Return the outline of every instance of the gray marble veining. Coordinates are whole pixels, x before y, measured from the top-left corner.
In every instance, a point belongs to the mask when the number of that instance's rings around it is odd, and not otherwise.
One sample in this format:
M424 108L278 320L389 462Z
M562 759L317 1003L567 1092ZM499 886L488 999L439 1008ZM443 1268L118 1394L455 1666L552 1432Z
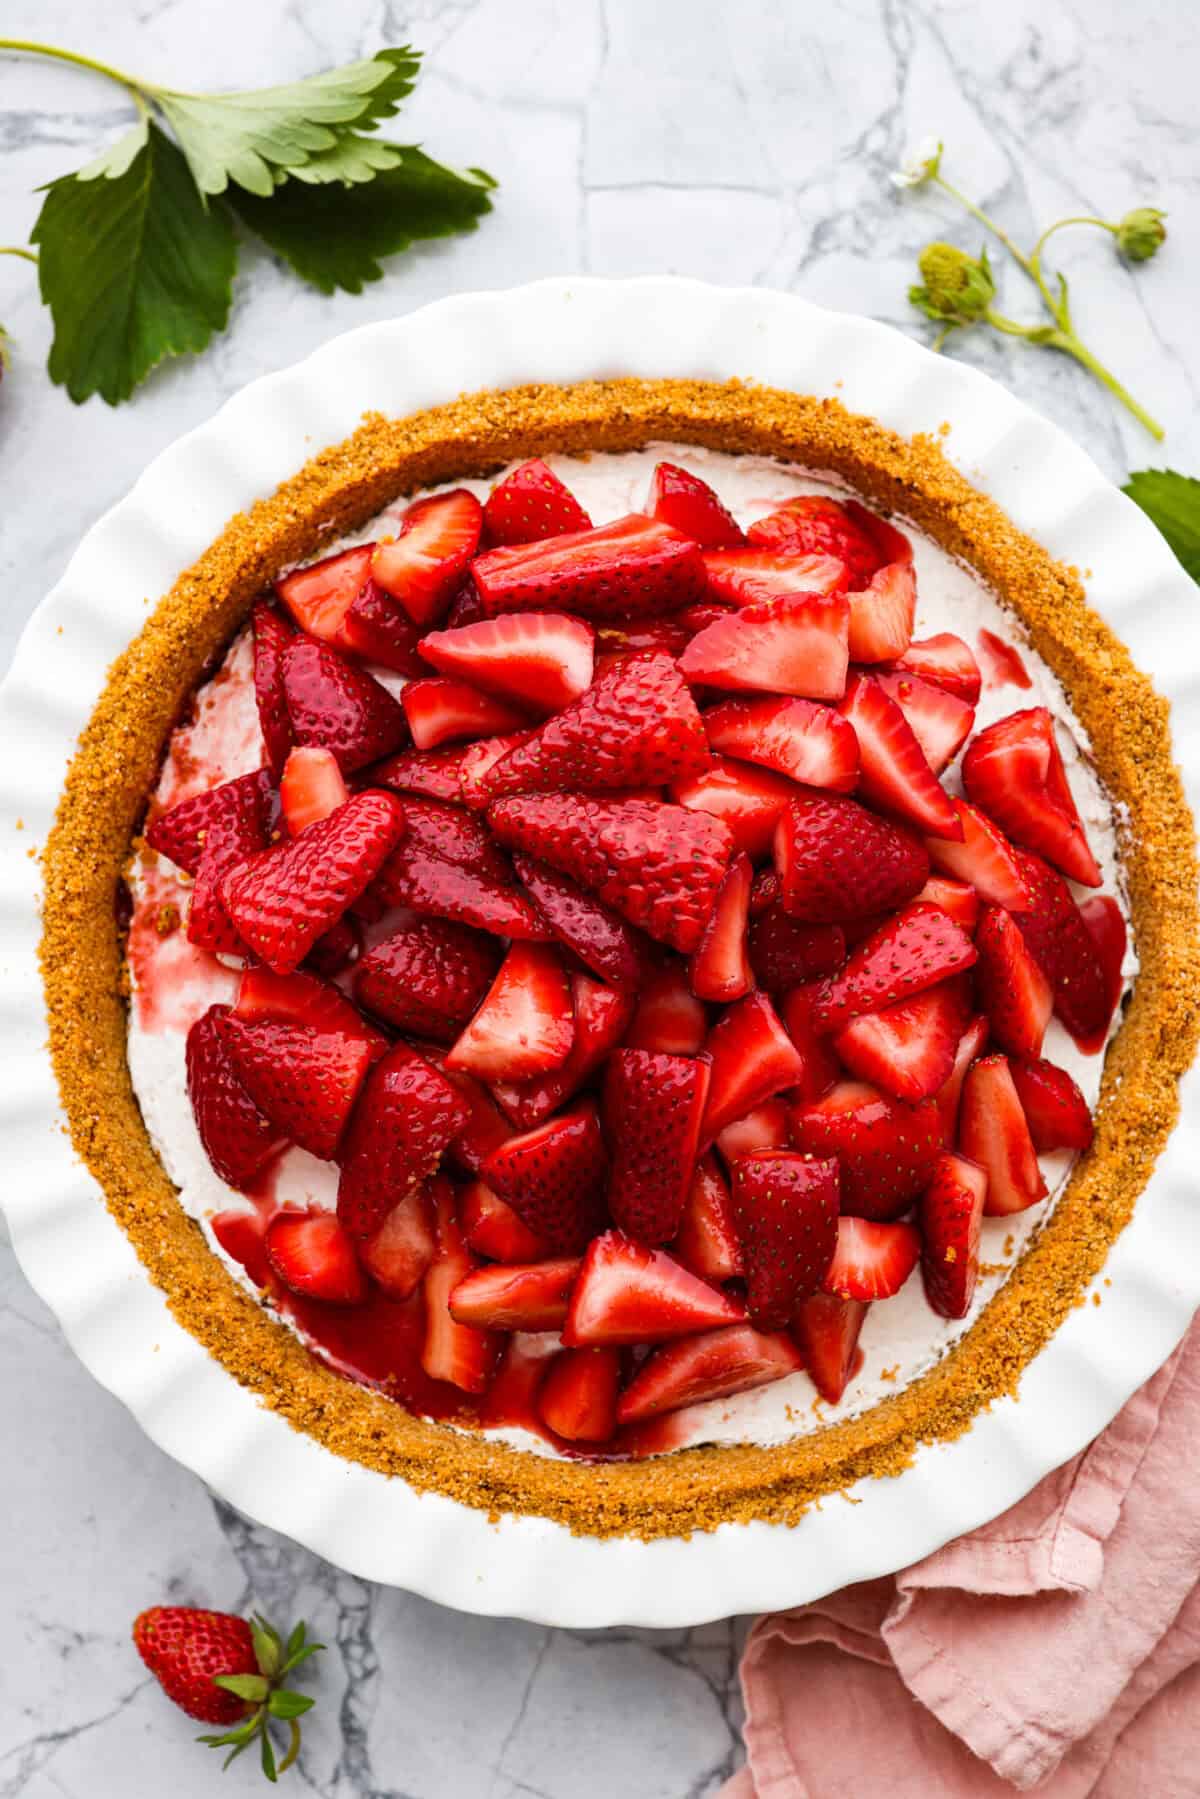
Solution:
M129 0L101 11L81 0L7 0L3 32L61 42L189 87L227 87L281 80L407 39L427 51L427 71L401 125L441 158L489 167L502 181L496 212L475 236L402 257L362 296L319 297L248 248L229 333L201 358L160 369L129 408L75 407L44 376L48 329L28 266L0 261L0 316L16 340L16 366L0 388L0 666L81 534L160 450L254 376L297 359L340 329L413 308L454 289L506 285L562 270L618 275L657 271L779 286L921 331L904 298L918 248L935 234L977 242L953 208L926 195L897 197L885 179L909 143L932 131L948 141L954 177L1027 240L1050 218L1153 202L1168 208L1171 243L1153 265L1126 272L1098 234L1064 234L1060 244L1083 334L1169 429L1161 450L1070 362L977 334L954 348L1059 422L1114 476L1153 463L1200 471L1195 247L1200 238L1200 164L1193 98L1200 65L1200 14L1177 0L1013 0L1001 7L968 0L653 0L162 0ZM371 1588L239 1517L158 1452L80 1367L0 1243L0 1501L0 1799L189 1799L254 1791L260 1776L244 1762L224 1778L144 1674L127 1640L135 1611L165 1597L307 1617L328 1645L296 1785L327 1799L696 1799L715 1793L738 1760L737 1621L688 1632L571 1632L461 1617L403 1593ZM110 88L65 67L0 61L0 240L22 242L37 211L35 189L113 137L125 117ZM1032 317L1021 275L1005 273L1005 308Z

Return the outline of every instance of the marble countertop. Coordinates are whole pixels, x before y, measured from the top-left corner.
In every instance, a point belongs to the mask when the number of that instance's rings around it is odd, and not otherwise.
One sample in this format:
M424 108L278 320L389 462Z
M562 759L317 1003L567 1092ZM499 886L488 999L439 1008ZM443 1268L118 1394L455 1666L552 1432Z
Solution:
M0 667L81 535L159 451L253 377L297 359L341 329L411 309L456 289L508 285L554 272L681 273L721 282L770 284L921 331L904 297L919 247L938 234L974 247L978 234L930 195L897 196L885 178L909 143L931 132L948 142L948 170L1028 241L1049 218L1156 203L1168 209L1171 241L1154 264L1127 272L1098 233L1060 239L1082 334L1169 429L1161 450L1070 362L978 333L954 348L1057 420L1115 477L1154 463L1200 472L1195 254L1200 218L1194 99L1200 21L1175 0L984 6L953 0L867 0L802 8L782 0L358 0L130 0L99 12L83 0L7 0L4 31L84 49L149 76L203 89L283 81L406 40L426 51L427 71L399 126L443 160L484 165L501 180L496 210L476 235L398 258L362 297L316 295L255 250L244 251L230 332L201 358L162 368L127 408L75 407L45 377L49 330L26 265L0 261L0 316L15 340L15 365L0 389ZM737 1620L689 1632L573 1632L467 1618L347 1576L233 1513L154 1448L79 1366L0 1239L0 1438L8 1447L0 1477L0 1799L189 1799L254 1791L260 1776L245 1762L225 1777L144 1675L127 1639L133 1614L160 1599L262 1609L285 1623L303 1614L328 1646L296 1786L333 1799L705 1799L738 1764ZM114 89L65 67L0 60L0 240L25 241L41 183L81 165L124 121ZM1005 280L1006 309L1020 314L1029 300L1018 274Z

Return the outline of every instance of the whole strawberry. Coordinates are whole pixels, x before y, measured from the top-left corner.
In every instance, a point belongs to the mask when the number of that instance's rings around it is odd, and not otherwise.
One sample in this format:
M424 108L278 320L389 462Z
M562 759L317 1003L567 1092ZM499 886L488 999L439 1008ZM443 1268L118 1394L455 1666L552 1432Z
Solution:
M307 1642L305 1624L298 1625L284 1644L276 1631L257 1615L249 1621L231 1614L183 1606L156 1606L140 1613L131 1631L137 1650L169 1698L187 1715L203 1722L230 1727L221 1734L203 1735L199 1740L211 1747L229 1747L225 1767L255 1740L259 1740L263 1772L272 1782L295 1761L300 1747L299 1717L314 1705L311 1697L280 1687L282 1677L324 1645ZM290 1736L286 1755L277 1765L269 1727L271 1719L288 1723Z

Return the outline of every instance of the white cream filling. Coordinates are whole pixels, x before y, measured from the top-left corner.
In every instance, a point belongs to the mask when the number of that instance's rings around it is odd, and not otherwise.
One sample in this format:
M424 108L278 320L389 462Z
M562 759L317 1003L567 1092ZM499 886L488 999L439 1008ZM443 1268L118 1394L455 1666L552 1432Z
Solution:
M1020 1216L984 1221L980 1279L971 1313L965 1321L944 1321L928 1307L918 1270L896 1297L870 1306L861 1336L862 1365L836 1409L823 1405L803 1372L739 1396L692 1407L684 1442L776 1444L858 1413L900 1390L930 1367L966 1332L1053 1206L1074 1159L1065 1152L1041 1157L1050 1199ZM155 1002L141 1017L136 963L129 1033L129 1066L147 1127L187 1212L201 1222L213 1249L244 1283L245 1273L217 1244L209 1222L214 1214L249 1204L216 1176L202 1147L187 1096L184 1053L188 1028L211 1003L231 1001L237 977L210 957L190 950L180 931L159 940L144 923L185 881L170 864L153 858L134 873L135 923L142 918L144 955L153 962ZM1027 706L1044 705L1053 714L1070 785L1103 876L1103 888L1129 911L1119 856L1117 814L1092 765L1086 737L1058 681L1027 642L1023 628L972 572L911 527L904 526L913 544L917 582L916 638L952 630L974 647L983 627L1019 651L1033 687L985 686L976 713L975 729ZM747 525L798 493L841 492L836 483L803 475L770 459L665 444L630 453L546 458L598 525L644 507L653 466L666 459L709 480L740 524ZM193 723L176 732L156 793L164 805L258 767L262 761L248 632L233 644L221 671L199 696ZM278 1201L334 1207L337 1168L295 1148L282 1157L274 1183ZM1099 1092L1104 1055L1083 1056L1056 1018L1048 1030L1043 1054L1069 1071L1092 1106ZM409 502L401 499L338 548L393 532ZM488 1433L544 1455L555 1452L524 1430ZM463 481L482 497L493 481ZM1131 947L1125 972L1130 981L1138 966ZM943 777L952 791L959 787L956 768Z

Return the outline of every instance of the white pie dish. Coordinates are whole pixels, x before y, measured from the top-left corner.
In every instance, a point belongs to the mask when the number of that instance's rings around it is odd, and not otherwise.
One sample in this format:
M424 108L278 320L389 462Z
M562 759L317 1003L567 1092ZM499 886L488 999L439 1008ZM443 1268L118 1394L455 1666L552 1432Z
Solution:
M1176 746L1195 806L1200 765L1200 660L1183 625L1195 593L1150 525L1062 435L989 381L869 321L824 312L787 296L653 280L622 283L556 280L504 294L465 296L338 339L301 366L255 384L154 463L129 497L94 529L27 631L3 694L3 884L0 888L0 1020L10 1081L2 1103L11 1160L24 1182L5 1198L19 1258L90 1370L130 1406L152 1437L245 1511L354 1571L470 1609L569 1624L678 1624L798 1601L905 1564L1003 1509L1088 1440L1172 1348L1200 1296L1199 1230L1189 1200L1197 1075L1187 1083L1184 1117L1106 1267L1105 1306L1076 1311L1024 1376L1020 1403L1001 1402L955 1444L925 1451L899 1479L862 1483L854 1506L826 1505L795 1528L731 1525L684 1542L590 1541L529 1516L490 1525L482 1514L336 1458L262 1408L173 1319L61 1134L36 967L36 867L23 850L44 840L69 754L113 658L144 621L146 596L160 594L235 512L285 478L307 454L350 433L368 408L401 415L472 389L623 374L748 379L837 398L906 435L952 422L949 457L1057 557L1094 570L1088 597L1176 706Z

